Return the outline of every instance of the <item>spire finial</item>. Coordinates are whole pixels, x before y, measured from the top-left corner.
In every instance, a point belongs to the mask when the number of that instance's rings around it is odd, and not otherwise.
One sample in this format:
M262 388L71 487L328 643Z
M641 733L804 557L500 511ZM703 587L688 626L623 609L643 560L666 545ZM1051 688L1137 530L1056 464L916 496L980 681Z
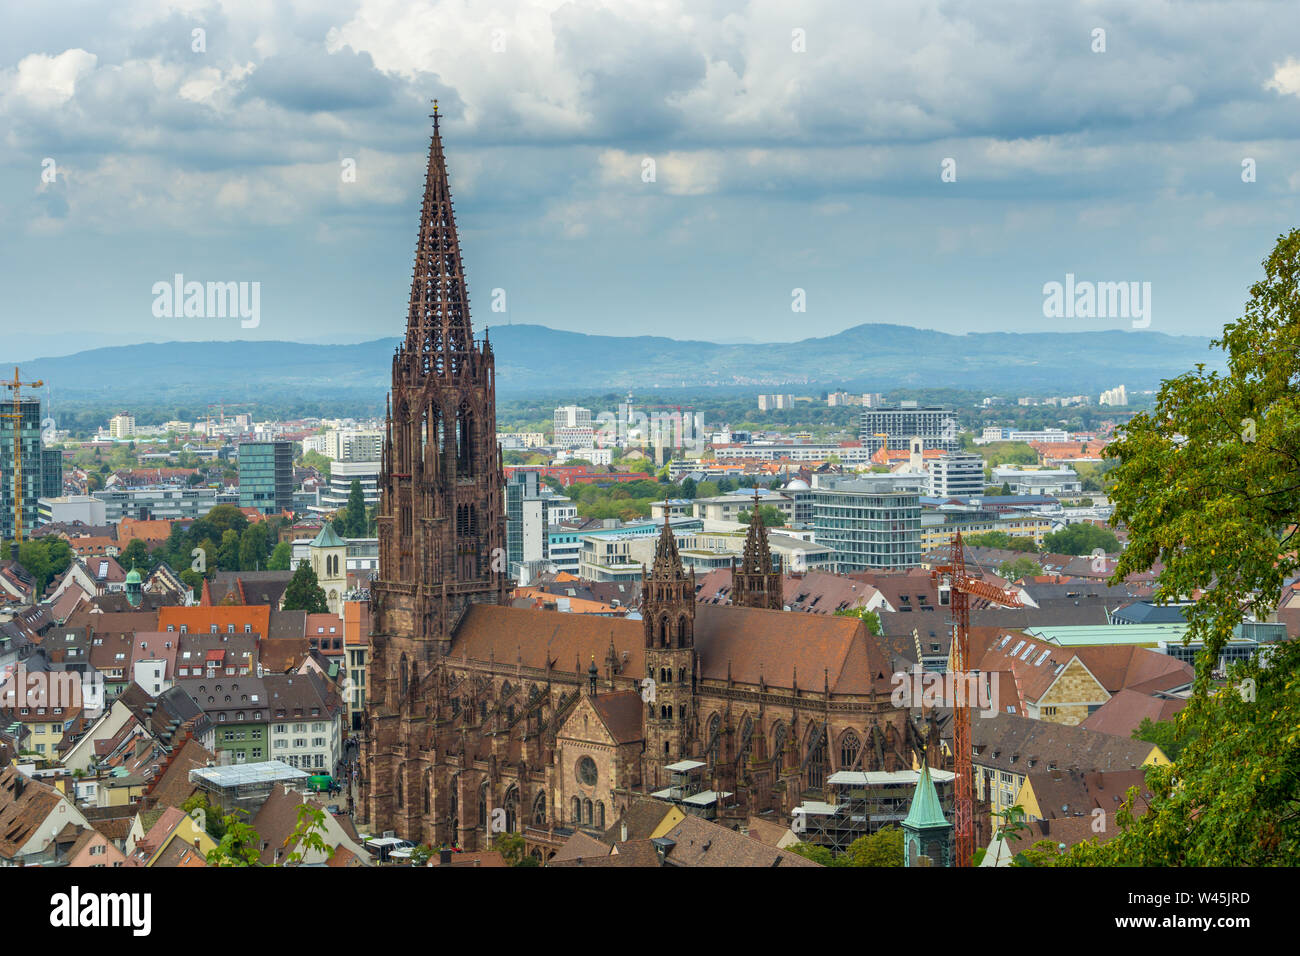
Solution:
M432 101L433 107L432 105L433 111L430 115L430 117L433 121L435 132L438 127L438 101L435 97Z

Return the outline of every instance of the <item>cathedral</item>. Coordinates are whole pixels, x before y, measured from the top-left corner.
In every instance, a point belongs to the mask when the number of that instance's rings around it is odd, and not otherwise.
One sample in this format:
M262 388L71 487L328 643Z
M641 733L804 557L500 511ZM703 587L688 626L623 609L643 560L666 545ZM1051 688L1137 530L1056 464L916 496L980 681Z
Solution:
M371 657L357 822L419 843L482 850L498 832L523 832L531 853L546 859L547 834L609 827L635 799L685 799L725 825L771 810L783 819L805 799L824 799L829 775L838 770L909 770L921 759L940 764L939 728L891 705L887 658L860 619L782 611L781 581L756 504L736 581L734 605L697 604L695 574L684 572L674 537L665 521L651 567L644 572L641 620L508 607L502 458L496 442L494 358L490 343L473 339L466 284L435 105L405 339L394 354L381 479L379 574L371 589Z

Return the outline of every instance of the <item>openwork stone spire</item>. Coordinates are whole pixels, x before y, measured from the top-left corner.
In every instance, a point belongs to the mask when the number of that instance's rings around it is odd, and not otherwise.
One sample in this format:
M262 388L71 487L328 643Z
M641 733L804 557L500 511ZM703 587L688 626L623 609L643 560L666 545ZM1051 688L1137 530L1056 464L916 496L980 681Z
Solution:
M740 565L736 566L733 558L732 575L733 584L732 601L733 605L780 610L784 610L782 578L781 569L773 563L768 535L759 511L761 504L757 486L754 487L754 505L751 510L750 524Z
M407 320L406 351L421 358L419 368L423 374L448 372L457 373L469 363L473 342L467 290L439 126L439 113L434 100L433 124Z

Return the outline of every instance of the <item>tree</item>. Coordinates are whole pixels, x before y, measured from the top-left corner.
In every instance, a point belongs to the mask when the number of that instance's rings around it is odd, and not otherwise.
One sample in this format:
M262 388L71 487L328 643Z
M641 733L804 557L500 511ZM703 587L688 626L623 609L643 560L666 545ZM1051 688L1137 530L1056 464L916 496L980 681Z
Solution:
M367 520L366 509L361 484L358 479L353 479L350 488L345 523L347 530L345 537L360 538L366 536L367 528Z
M1295 384L1300 373L1300 228L1281 236L1264 264L1265 277L1253 285L1242 318L1228 324L1211 346L1226 350L1227 373L1206 372L1204 365L1161 384L1152 412L1134 415L1103 455L1117 460L1110 497L1115 506L1112 523L1122 521L1129 529L1129 543L1115 571L1116 579L1163 563L1155 598L1166 600L1202 591L1188 630L1193 640L1205 640L1206 667L1198 666L1198 679L1207 674L1244 613L1262 620L1276 608L1283 584L1300 569L1300 555L1295 546L1300 507L1300 393Z
M260 570L265 567L268 548L268 530L265 522L257 522L248 525L244 530L240 538L238 553L239 569L245 571Z
M687 477L681 483L681 497L688 499L694 499L697 495L697 483L694 478Z
M297 824L283 845L286 849L291 848L285 865L300 864L309 851L314 851L324 855L326 860L333 856L335 849L324 840L323 831L325 817L324 810L309 802L304 802L297 808Z
M904 834L900 827L890 824L873 833L854 840L837 862L840 866L865 867L894 866L904 866Z
M301 560L285 590L283 610L304 610L310 613L327 613L329 609L325 593L320 586L315 572L308 561Z
M835 612L835 616L857 617L865 622L869 633L873 635L881 635L882 627L878 613L864 608L846 608Z
M267 562L267 570L289 570L292 556L292 545L285 540L276 544Z
M760 504L758 508L759 515L765 527L782 527L786 520L780 509L774 506ZM751 524L751 510L746 509L739 512L738 519L741 524Z
M1026 577L1031 577L1041 573L1041 567L1035 560L1025 557L1003 562L999 567L997 573L1008 581L1014 581Z
M801 842L788 847L789 851L825 866L836 866L833 855L829 849L815 844Z
M221 542L217 549L216 559L218 568L224 571L240 571L240 533L232 528L223 532Z
M232 530L240 534L248 523L247 519L237 506L230 504L220 504L214 506L205 517L205 521L215 529L220 534L224 535L225 531Z
M134 567L144 568L146 570L151 570L151 563L149 551L143 540L134 537L120 553L117 559L119 564L128 571Z
M1000 496L1012 496L1012 490L1008 481L1004 481L999 492Z
M1290 865L1300 854L1300 660L1300 643L1285 641L1230 669L1228 688L1214 688L1211 679L1222 649L1245 614L1268 615L1277 605L1283 584L1300 568L1294 537L1300 524L1300 485L1296 481L1300 434L1300 394L1294 384L1300 372L1300 229L1281 236L1264 264L1265 278L1254 284L1242 318L1228 325L1213 345L1227 350L1227 373L1206 372L1204 365L1162 384L1151 412L1134 415L1104 456L1120 461L1113 473L1114 520L1129 527L1129 543L1115 570L1114 580L1164 564L1154 597L1163 602L1200 590L1200 599L1189 609L1186 639L1205 642L1197 657L1194 693L1175 719L1176 739L1185 742L1173 766L1148 768L1145 783L1152 794L1146 814L1134 820L1135 787L1116 816L1121 832L1106 843L1076 845L1066 860L1074 865L1245 866Z
M237 809L222 818L225 831L216 847L207 854L206 861L209 866L228 867L243 867L260 866L261 837L252 826L240 819L240 814L247 816L247 812L241 809Z
M963 537L964 545L972 547L984 547L1026 552L1037 552L1038 548L1030 538L1013 537L1006 532L1000 531L991 531Z
M1190 725L1179 726L1177 720L1153 722L1149 717L1144 717L1140 725L1131 734L1132 739L1145 741L1157 745L1166 756L1175 761L1189 741L1182 734L1191 732Z
M1115 553L1120 551L1120 546L1117 536L1112 532L1089 522L1082 522L1068 525L1063 530L1043 536L1043 550L1050 553L1077 555L1087 555L1098 549L1107 553Z
M525 855L525 843L523 835L519 833L499 833L492 842L492 848L500 853L507 864L511 866L518 866Z

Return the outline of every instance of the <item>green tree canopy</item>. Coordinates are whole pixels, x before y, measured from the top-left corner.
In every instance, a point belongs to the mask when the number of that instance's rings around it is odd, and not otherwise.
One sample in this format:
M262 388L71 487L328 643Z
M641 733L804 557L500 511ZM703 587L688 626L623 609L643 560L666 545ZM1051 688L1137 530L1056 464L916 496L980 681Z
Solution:
M1050 553L1077 555L1087 555L1098 549L1107 553L1115 553L1120 551L1120 544L1114 532L1089 522L1079 522L1068 526L1061 531L1045 535L1043 539L1043 550Z
M304 610L310 613L328 613L327 598L310 563L301 559L285 591L283 610Z

